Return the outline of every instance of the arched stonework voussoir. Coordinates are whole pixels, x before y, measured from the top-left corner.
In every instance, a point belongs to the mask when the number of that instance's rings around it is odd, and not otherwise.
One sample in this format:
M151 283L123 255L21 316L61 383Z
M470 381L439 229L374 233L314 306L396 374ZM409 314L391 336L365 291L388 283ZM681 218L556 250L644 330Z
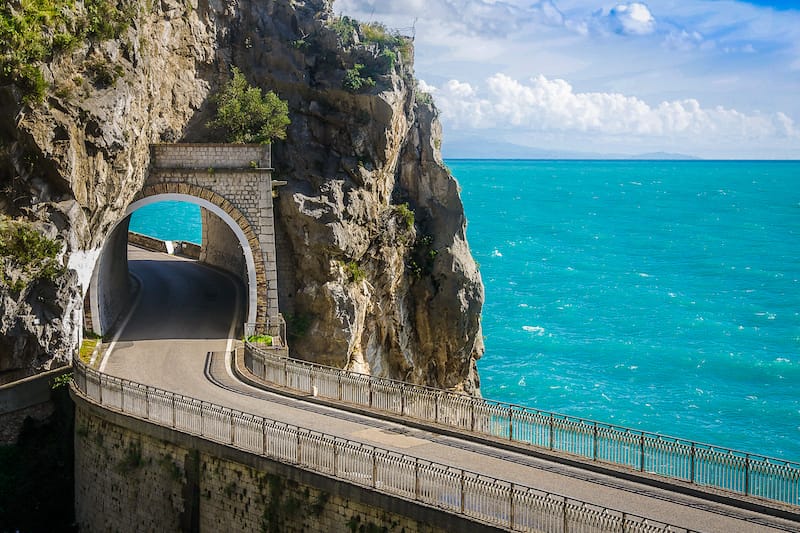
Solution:
M126 210L126 216L145 205L162 201L181 201L196 204L215 214L227 224L236 236L242 249L247 268L248 302L247 322L267 322L269 314L269 296L264 257L257 233L246 216L226 198L212 190L189 183L164 182L147 185L137 194Z

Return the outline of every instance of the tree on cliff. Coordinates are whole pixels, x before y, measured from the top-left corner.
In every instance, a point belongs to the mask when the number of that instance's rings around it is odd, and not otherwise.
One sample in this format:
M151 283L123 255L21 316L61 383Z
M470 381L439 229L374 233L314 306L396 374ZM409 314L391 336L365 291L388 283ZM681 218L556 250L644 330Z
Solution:
M268 144L274 139L286 139L286 127L290 124L287 102L282 100L271 90L262 95L261 89L250 85L238 68L232 67L233 78L223 87L221 91L212 97L217 106L217 112L215 118L207 124L210 128L218 128L224 131L229 142L238 143L253 143Z

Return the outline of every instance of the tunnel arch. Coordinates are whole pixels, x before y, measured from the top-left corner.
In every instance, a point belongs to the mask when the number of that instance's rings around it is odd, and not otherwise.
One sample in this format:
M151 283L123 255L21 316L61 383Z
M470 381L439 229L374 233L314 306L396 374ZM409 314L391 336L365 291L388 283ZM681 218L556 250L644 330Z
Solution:
M247 293L246 301L247 307L246 322L251 323L263 322L267 315L267 290L263 257L257 236L247 219L232 203L219 194L209 189L188 183L167 182L144 187L127 207L123 215L110 231L94 269L90 286L91 328L94 332L102 335L107 333L119 318L119 312L103 303L108 276L125 276L127 284L127 255L123 266L114 263L114 257L118 258L123 241L127 243L128 223L133 212L147 205L164 201L179 201L195 204L211 212L224 222L236 237L245 260ZM124 229L124 239L120 234Z

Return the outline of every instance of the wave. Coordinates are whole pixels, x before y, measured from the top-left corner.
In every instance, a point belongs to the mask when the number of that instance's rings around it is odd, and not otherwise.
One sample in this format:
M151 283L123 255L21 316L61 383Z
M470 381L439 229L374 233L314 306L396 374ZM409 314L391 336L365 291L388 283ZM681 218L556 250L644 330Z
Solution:
M522 326L523 330L531 333L535 333L538 336L543 336L545 332L545 328L538 326L533 326L526 325Z

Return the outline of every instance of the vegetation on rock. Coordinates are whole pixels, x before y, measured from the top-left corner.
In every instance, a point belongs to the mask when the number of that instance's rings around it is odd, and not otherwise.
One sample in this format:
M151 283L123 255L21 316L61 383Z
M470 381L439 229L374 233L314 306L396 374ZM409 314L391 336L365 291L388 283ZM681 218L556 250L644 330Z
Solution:
M415 218L414 211L410 209L409 205L408 203L404 203L394 207L395 212L404 222L409 230L413 228L415 223Z
M363 23L346 16L333 19L328 26L336 33L342 46L352 54L351 58L344 62L353 66L345 69L345 73L341 87L350 92L355 93L377 86L377 77L392 73L400 60L409 65L412 60L412 40L388 29L385 25L375 22Z
M366 278L366 273L357 261L350 261L343 264L345 272L346 272L350 280L355 283L358 283L362 281Z
M374 87L376 83L372 77L362 74L365 67L363 64L355 64L353 68L347 70L342 83L343 88L351 92L357 92L364 88L369 88Z
M64 272L64 267L57 258L63 247L59 241L49 239L37 230L29 223L22 220L15 220L0 214L0 285L16 292L20 292L31 283L41 279L54 280Z
M233 78L212 99L217 105L216 117L208 123L208 127L219 128L225 132L228 142L269 144L274 139L286 139L286 127L291 123L288 114L288 104L271 91L262 94L261 89L250 85L240 70L232 67Z
M137 12L137 2L130 1L122 2L121 8L116 0L85 0L81 3L71 0L11 0L0 5L0 51L0 84L13 83L22 91L24 100L30 104L41 102L46 94L48 84L39 65L43 62L52 59L55 54L72 50L87 40L103 41L116 38L126 31Z

